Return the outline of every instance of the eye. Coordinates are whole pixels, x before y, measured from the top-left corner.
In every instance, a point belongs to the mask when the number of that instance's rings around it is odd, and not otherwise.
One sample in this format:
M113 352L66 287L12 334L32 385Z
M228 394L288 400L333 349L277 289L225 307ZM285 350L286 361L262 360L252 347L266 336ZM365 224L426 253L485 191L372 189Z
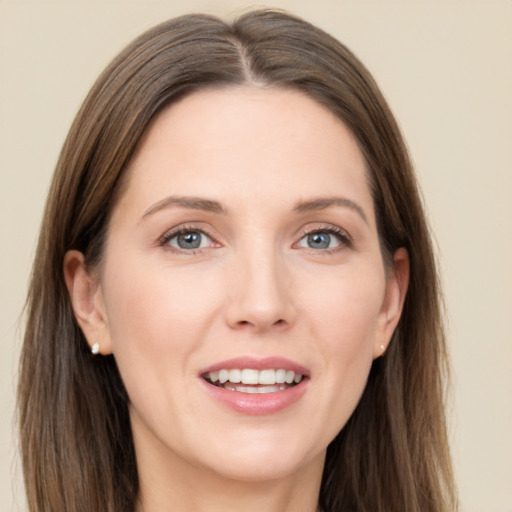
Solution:
M195 229L184 229L172 232L164 237L162 245L168 245L179 250L195 250L204 248L212 245L212 239L202 231Z
M297 247L302 247L317 250L330 250L339 248L350 245L350 241L347 235L341 230L333 228L329 228L327 229L319 229L308 233L301 238L297 244Z

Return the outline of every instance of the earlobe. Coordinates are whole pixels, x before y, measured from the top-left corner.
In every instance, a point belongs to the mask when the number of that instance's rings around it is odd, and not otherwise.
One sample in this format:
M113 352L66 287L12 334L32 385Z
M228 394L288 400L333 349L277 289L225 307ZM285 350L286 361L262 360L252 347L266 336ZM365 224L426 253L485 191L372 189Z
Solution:
M90 274L86 267L83 254L77 250L67 251L64 259L63 272L75 317L93 353L100 353L104 355L111 353L111 346L108 325L108 321L101 286L97 277Z
M390 272L387 280L385 296L380 314L378 332L375 340L374 351L374 358L384 355L393 334L397 326L401 316L409 282L409 278L410 268L408 252L405 248L400 248L395 253L393 257L393 267Z

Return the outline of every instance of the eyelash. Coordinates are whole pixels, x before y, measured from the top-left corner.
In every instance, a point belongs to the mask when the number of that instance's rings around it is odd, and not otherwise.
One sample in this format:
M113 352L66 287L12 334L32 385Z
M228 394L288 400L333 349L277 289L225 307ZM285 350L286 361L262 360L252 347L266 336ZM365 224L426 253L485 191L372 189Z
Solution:
M341 245L333 248L318 249L304 247L307 249L316 253L332 254L340 251L344 249L353 247L353 242L351 237L343 229L333 226L319 226L314 228L302 231L299 240L293 244L295 246L306 237L310 235L325 233L336 236ZM207 232L204 228L199 228L193 225L188 225L172 229L161 236L158 242L159 245L180 254L194 255L203 250L203 247L195 249L182 249L171 246L169 243L172 239L180 235L188 233L199 233L210 239L212 243L217 243L214 237Z

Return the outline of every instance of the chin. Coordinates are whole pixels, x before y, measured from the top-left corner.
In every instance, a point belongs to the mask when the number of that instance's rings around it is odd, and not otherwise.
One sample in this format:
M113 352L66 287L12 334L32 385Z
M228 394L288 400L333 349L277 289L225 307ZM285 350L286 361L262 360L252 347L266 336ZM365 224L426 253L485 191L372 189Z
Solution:
M241 482L261 482L285 479L294 475L317 461L322 466L325 458L326 448L308 447L307 441L299 436L292 436L289 431L275 435L270 435L259 432L248 438L237 440L235 436L228 435L224 438L225 442L209 445L207 458L203 458L203 464L219 476Z

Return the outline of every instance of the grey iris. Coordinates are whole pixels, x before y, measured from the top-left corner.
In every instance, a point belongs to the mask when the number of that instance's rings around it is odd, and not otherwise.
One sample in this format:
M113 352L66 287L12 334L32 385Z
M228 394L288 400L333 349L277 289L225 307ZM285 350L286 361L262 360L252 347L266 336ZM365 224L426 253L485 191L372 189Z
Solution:
M312 248L319 249L324 249L329 247L331 239L330 235L327 233L311 233L307 237L308 246Z
M177 239L177 243L180 248L185 249L196 249L200 247L201 243L201 237L202 237L201 233L195 232L186 232L178 235Z

